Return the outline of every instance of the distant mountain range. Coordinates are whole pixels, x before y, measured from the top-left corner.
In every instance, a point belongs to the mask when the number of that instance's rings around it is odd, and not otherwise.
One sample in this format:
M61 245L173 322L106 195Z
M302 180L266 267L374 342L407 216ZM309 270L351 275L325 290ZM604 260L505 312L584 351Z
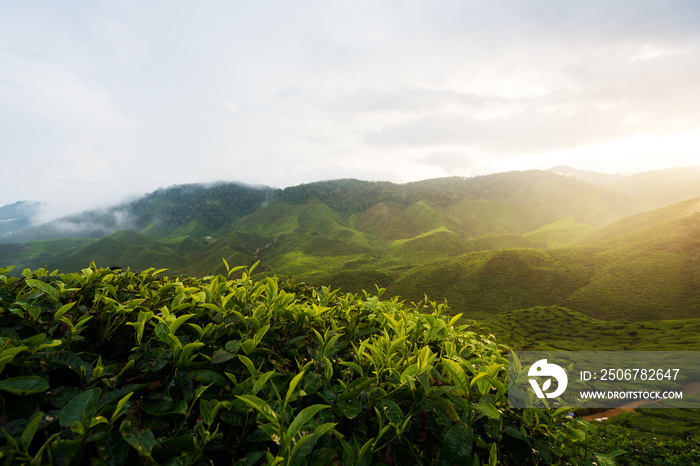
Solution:
M286 275L313 285L328 285L350 291L375 290L375 285L386 288L388 293L411 301L447 299L454 311L479 319L540 306L565 306L592 318L644 320L700 317L700 199L700 166L623 176L598 174L558 166L550 171L509 172L470 178L452 177L401 184L346 179L313 183L282 189L230 183L176 186L156 191L132 202L97 211L84 212L0 237L0 266L17 264L16 274L26 267L77 271L93 261L102 266L169 268L169 274L207 275L224 272L223 258L231 265L251 265L260 260L256 273Z
M37 202L27 201L20 201L0 207L0 240L4 236L21 231L33 225L39 212L41 204Z

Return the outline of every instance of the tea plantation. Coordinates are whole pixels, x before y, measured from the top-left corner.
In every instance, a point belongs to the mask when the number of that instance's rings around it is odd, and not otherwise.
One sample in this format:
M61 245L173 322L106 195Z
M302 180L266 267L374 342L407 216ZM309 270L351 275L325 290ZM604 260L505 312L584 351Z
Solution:
M113 270L91 266L77 273L59 274L40 269L10 278L8 268L0 269L0 459L4 464L105 465L160 464L166 465L253 464L311 465L434 464L448 465L613 464L623 451L607 451L591 424L570 417L567 410L512 410L507 403L507 348L495 343L493 336L481 334L473 322L457 326L460 316L449 316L445 304L423 302L409 307L395 299L381 300L381 294L345 294L325 288L315 289L269 277L256 282L251 277L252 270L226 267L226 274L201 278L162 276L163 270Z

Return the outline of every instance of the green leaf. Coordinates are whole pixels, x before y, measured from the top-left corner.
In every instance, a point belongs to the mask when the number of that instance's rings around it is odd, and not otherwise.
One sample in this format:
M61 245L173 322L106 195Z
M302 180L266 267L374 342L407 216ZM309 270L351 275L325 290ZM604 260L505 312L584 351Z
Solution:
M21 436L21 443L23 450L27 451L33 439L38 427L40 422L44 415L44 412L40 411L35 413L30 417L28 422Z
M449 327L453 327L454 324L462 317L463 313L459 313L451 318L448 324Z
M336 405L347 418L352 419L356 417L362 410L362 404L359 400L355 399L351 401L347 401L339 398L336 402Z
M470 391L469 384L464 370L457 362L447 359L443 359L443 363L454 380L457 387L467 393Z
M607 454L600 454L596 453L595 455L596 461L598 466L614 466L617 464L616 463L613 457Z
M43 392L49 389L49 384L43 378L36 376L21 376L0 381L0 389L21 396L34 394Z
M208 400L200 399L200 414L202 418L207 425L207 426L211 426L213 421L212 410L212 406Z
M256 376L257 372L257 371L254 365L251 360L247 357L239 353L238 357L241 362L245 365L252 377Z
M189 318L193 317L196 314L185 314L175 319L175 321L170 324L170 328L169 329L170 333L174 335L181 325L186 322Z
M130 392L120 399L113 414L110 419L110 424L124 412L124 407L125 409L126 404L134 392Z
M4 349L0 352L0 373L4 369L5 365L12 361L17 354L28 349L28 346L24 346L11 347Z
M347 390L343 392L339 395L339 398L344 399L349 399L353 398L359 394L377 380L375 379L367 377L365 378L360 378L355 380L349 385Z
M169 338L170 333L168 327L165 323L161 322L156 325L154 330L155 336L161 341L165 343L170 343L170 336Z
M523 441L527 442L527 439L523 433L511 426L506 426L504 429L504 433L509 436Z
M16 450L20 450L20 447L19 443L17 443L16 439L7 432L4 427L0 428L2 432L7 443L11 445Z
M289 438L293 438L305 424L309 422L318 412L331 407L328 405L316 404L305 408L299 412L287 429L287 434Z
M69 303L64 305L59 308L54 314L54 320L58 320L69 310L76 304L75 302L71 302Z
M217 372L205 369L198 369L190 372L190 376L194 381L206 384L214 384L218 386L222 386L227 385L228 382L226 378Z
M470 380L470 387L473 387L477 382L483 378L488 376L489 375L485 372L480 372Z
M197 342L192 342L187 344L182 347L180 358L181 361L188 362L196 356L196 354L190 358L190 354L199 348L205 346L203 342L195 341ZM178 339L171 334L170 337L175 340Z
M236 397L244 402L265 416L269 421L278 426L279 425L278 416L269 406L265 401L253 395L237 395Z
M497 456L498 449L497 444L494 442L491 446L490 450L489 459L489 466L496 466L498 463L498 454Z
M285 398L284 402L285 406L288 404L297 386L305 374L306 367L308 367L308 363L302 370L301 372L296 375L290 382Z
M235 355L223 349L217 349L213 354L210 360L211 364L218 364L234 359Z
M473 432L472 428L464 423L460 422L449 429L445 435L443 440L441 454L444 459L459 464L468 465L472 465L472 452L474 440Z
M89 423L88 426L90 428L94 427L95 425L108 423L108 420L103 416L98 416L92 418Z
M255 349L256 345L255 341L252 339L247 339L247 340L242 343L241 342L241 347L247 355Z
M345 361L340 361L340 364L351 368L357 372L361 377L364 377L364 373L360 365L357 364L357 363Z
M258 330L255 335L254 338L256 345L260 342L271 326L268 324Z
M159 414L171 412L174 405L173 399L165 393L156 392L151 394L146 400L141 403L141 409L148 414Z
M60 292L49 284L39 280L33 279L27 279L26 282L31 288L34 288L46 293L50 298L54 300L59 300Z
M336 423L324 423L316 428L314 432L318 439L319 438L326 433L332 429L338 424Z
M150 429L146 429L142 431L134 430L130 420L125 420L120 427L120 432L124 440L130 444L133 448L137 450L140 456L151 457L151 451L156 443L154 435Z
M415 377L419 374L420 370L418 365L419 364L415 363L408 366L403 372L400 377L400 381L403 385L403 383L409 383L412 389L414 386L414 381Z
M475 409L484 414L490 418L495 419L500 418L500 414L498 410L496 409L494 405L490 404L483 404L475 406Z
M75 421L68 427L70 427L70 431L77 434L82 437L86 432L85 428L82 422L80 421Z
M391 423L398 424L402 422L403 418L403 414L401 408L394 402L390 400L384 399L379 402L383 411Z
M77 422L81 422L90 415L85 416L89 412L94 412L96 404L100 396L100 389L94 388L83 392L74 397L66 406L64 406L59 416L59 423L61 426L68 427Z
M224 349L227 351L234 354L238 352L240 348L240 341L236 340L230 340L225 344Z
M54 455L58 453L61 453L63 457L67 460L66 464L73 464L67 461L72 459L81 451L84 444L80 439L66 439L64 440L58 439L51 443L51 454ZM107 463L111 465L115 465L117 463Z
M255 395L262 389L269 379L271 377L278 374L276 371L272 370L261 375L255 382L251 391Z

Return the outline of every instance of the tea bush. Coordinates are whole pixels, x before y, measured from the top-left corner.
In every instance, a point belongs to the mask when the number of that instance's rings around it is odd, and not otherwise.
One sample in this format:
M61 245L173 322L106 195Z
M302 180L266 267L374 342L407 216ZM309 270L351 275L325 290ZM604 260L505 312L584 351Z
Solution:
M613 458L591 450L596 432L590 424L570 418L565 410L512 410L507 404L507 349L470 324L455 326L461 316L447 316L445 305L427 301L409 307L396 299L381 300L381 294L345 294L325 288L312 289L271 277L256 282L248 269L226 267L227 274L201 278L161 276L163 270L132 271L97 268L94 264L78 273L63 274L25 270L21 277L6 276L10 268L0 269L0 403L2 435L0 457L4 464L107 465L139 464L188 465L211 464L353 465L394 464L613 464Z

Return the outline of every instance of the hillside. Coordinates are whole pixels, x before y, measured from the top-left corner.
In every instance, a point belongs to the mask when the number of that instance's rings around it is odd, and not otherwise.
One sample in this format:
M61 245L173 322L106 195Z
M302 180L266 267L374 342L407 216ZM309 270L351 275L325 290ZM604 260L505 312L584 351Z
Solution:
M216 183L205 185L196 184L175 186L165 189L160 189L134 201L107 208L87 211L54 220L45 224L28 228L0 238L0 243L23 243L41 240L82 237L93 238L102 238L121 230L132 230L157 238L172 236L177 236L179 231L188 230L194 233L201 234L219 229L251 213L266 203L272 192L271 188L249 186L238 183Z
M503 312L489 320L487 326L500 340L517 350L589 351L593 349L602 351L700 351L700 318L672 320L637 321L627 319L611 320L599 320L565 307L553 306L538 306L530 308Z
M463 312L471 318L488 319L500 313L541 306L565 306L592 318L608 320L624 319L644 321L700 317L698 200L692 200L637 214L637 209L649 199L612 191L550 171L508 172L471 178L445 178L402 184L341 180L305 184L281 190L232 184L201 186L178 186L157 191L134 202L103 211L84 213L18 234L31 236L67 225L78 231L103 232L78 238L0 244L0 264L17 264L17 270L46 266L63 271L78 270L87 262L138 270L154 265L175 274L204 275L223 272L222 258L231 263L249 266L260 260L257 273L291 276L310 285L339 287L351 293L384 286L391 295L415 302L428 299L447 300L454 312Z
M474 318L486 319L498 313L537 306L565 306L597 319L616 320L622 318L630 320L647 320L700 318L700 199L693 199L674 205L635 215L599 229L574 245L562 248L545 250L523 249L502 249L483 252L474 252L416 267L400 276L388 289L390 293L411 300L421 300L424 294L434 297L446 298L453 308Z
M131 230L153 241L154 260L178 273L192 273L199 270L197 263L218 263L223 241L228 243L229 249L247 255L246 265L255 250L273 244L259 255L265 266L282 274L313 274L317 281L352 264L367 264L386 256L383 267L394 268L420 264L447 256L441 253L432 258L430 251L446 250L449 256L470 251L507 247L544 247L565 242L567 225L557 223L563 213L579 226L591 228L623 216L634 207L616 208L624 202L593 186L548 172L531 171L506 173L470 178L453 177L403 184L341 180L306 184L280 190L236 184L188 185L159 190L133 202L107 209L81 213L4 237L6 245L0 253L0 263L17 264L20 268L45 265L63 270L73 270L81 260L93 253L102 265L142 267L144 252L126 252L123 235L117 231ZM48 253L31 256L15 254L37 240L64 238L106 239L111 234L114 241L104 241L82 252L74 243L62 250L60 242L54 242L53 256ZM242 251L236 233L255 235L257 241ZM449 235L432 237L429 252L416 253L426 236L439 231ZM549 235L536 234L531 240L523 236L546 226ZM439 239L460 238L455 244L441 246ZM418 240L411 245L402 247L402 240ZM343 258L318 262L322 256ZM108 255L111 245L116 249L113 256ZM561 230L558 239L549 238Z

